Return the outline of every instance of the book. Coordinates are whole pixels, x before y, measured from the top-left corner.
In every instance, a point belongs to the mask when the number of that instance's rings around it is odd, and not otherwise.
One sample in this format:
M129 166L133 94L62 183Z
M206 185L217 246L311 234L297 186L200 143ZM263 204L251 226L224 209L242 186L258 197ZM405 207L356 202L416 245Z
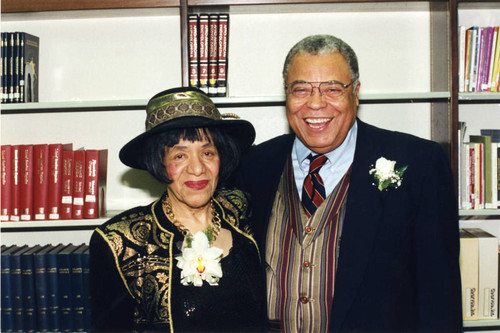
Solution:
M218 17L220 17L216 14L210 14L208 23L209 29L209 45L208 68L208 96L217 96L217 85L218 63Z
M199 39L198 26L198 15L194 14L190 14L188 17L188 31L189 53L189 81L191 87L198 87L199 85L198 50Z
M12 165L11 169L12 169L11 194L11 210L10 221L20 221L20 145L12 145L11 151L12 161L11 160Z
M5 32L1 32L1 36L2 48L1 47L2 55L2 81L1 79L2 85L2 100L1 98L2 103L7 103L8 86L7 79L7 60L8 54L7 56L8 40L7 33Z
M39 37L25 32L23 32L21 36L24 47L24 52L22 56L23 60L23 74L24 82L22 82L23 90L23 96L22 98L23 102L39 102L39 55L40 41Z
M13 308L14 330L16 332L23 332L25 328L24 325L25 313L24 315L23 292L23 284L21 262L21 255L25 252L30 249L28 246L22 246L18 251L12 252L10 256L11 272L12 302Z
M463 321L477 320L479 315L478 309L479 305L478 291L479 279L479 268L478 264L479 260L479 256L478 239L464 229L460 229L460 253L459 258L462 286Z
M49 144L49 165L48 190L47 192L48 220L56 220L60 219L62 185L63 151L72 149L72 144L64 144Z
M22 291L23 317L23 331L29 333L34 333L37 329L36 303L35 282L34 271L33 254L44 247L41 245L37 245L27 248L29 249L21 254L21 269Z
M73 244L69 244L61 249L57 255L58 288L59 297L60 321L60 326L61 332L73 332L74 327L73 324L73 307L72 286L71 263L70 255L78 246Z
M85 304L86 306L83 272L84 268L83 263L83 254L86 250L88 246L83 244L76 248L70 253L71 279L72 302L73 308L73 332L82 332L86 331L86 309Z
M217 96L221 97L225 97L227 94L227 85L228 55L228 48L229 26L229 14L219 14L219 27L218 36L219 40L218 49L218 65L217 88Z
M498 319L498 239L493 235L479 228L466 228L466 231L478 239L478 257L479 255L478 266L478 319L483 320Z
M11 197L12 175L12 166L11 145L1 145L1 193L0 191L1 199L1 220L2 222L10 220L11 208Z
M11 262L10 257L12 253L17 251L22 248L16 245L12 245L4 248L2 245L1 256L1 323L0 321L1 332L14 332L13 296L12 292L11 271Z
M48 304L49 296L48 286L47 269L47 253L55 248L55 246L49 244L49 245L38 251L33 254L33 259L35 282L35 289L37 316L37 328L38 332L49 332L50 325L49 324L49 302Z
M481 180L483 185L481 193L484 193L484 199L482 202L481 208L492 208L496 207L496 202L494 207L493 205L492 198L492 168L491 157L492 153L491 146L491 137L489 136L470 135L470 141L477 143L482 143L482 155L480 156L482 163L481 171L483 175Z
M48 192L49 170L49 148L48 144L34 144L34 149L34 220L46 220L48 217Z
M13 94L12 102L14 103L18 103L19 101L20 94L19 92L20 88L19 83L19 70L20 48L20 33L18 32L13 32L12 34L14 39L13 60L13 70L12 74Z
M91 304L90 281L90 262L89 249L89 245L85 244L82 253L82 260L83 272L82 276L83 282L84 307L84 317L85 329L88 333L91 329L90 327L91 317Z
M83 213L84 206L85 180L86 169L85 166L85 150L81 149L74 151L73 160L73 194L72 217L74 219L83 219L84 214Z
M86 167L84 195L84 218L89 219L97 218L106 214L105 196L106 188L107 166L107 155L108 151L106 150L89 149L85 151L85 155Z
M209 26L208 24L209 18L208 14L200 14L199 17L199 89L208 94L208 65L209 43Z
M33 219L33 180L34 176L33 163L33 145L28 144L20 146L20 189L19 193L20 199L20 220L25 221L29 221Z
M63 150L62 155L63 162L62 163L61 188L61 212L60 219L72 219L73 193L73 176L74 152L71 150Z
M47 282L48 304L48 314L49 332L59 332L61 327L60 324L59 286L58 275L58 254L66 245L62 244L58 244L50 250L46 252L46 266Z
M490 84L491 86L490 91L496 92L500 91L499 87L500 83L500 31L498 31L500 28L496 27L498 32L496 38L496 45L494 59L494 64L491 82Z

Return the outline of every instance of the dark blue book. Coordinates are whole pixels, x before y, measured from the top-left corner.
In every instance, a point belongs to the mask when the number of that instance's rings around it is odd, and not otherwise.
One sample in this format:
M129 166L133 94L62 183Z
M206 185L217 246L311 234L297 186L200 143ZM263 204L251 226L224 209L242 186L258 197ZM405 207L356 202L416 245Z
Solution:
M60 332L60 316L58 284L58 280L57 257L60 250L66 246L60 243L51 250L46 253L46 269L47 281L48 303L48 307L49 311L48 315L49 323L49 332Z
M31 247L26 251L21 254L21 276L23 296L22 298L23 302L23 331L29 333L34 333L37 329L36 305L35 284L33 254L44 247L40 245L36 245Z
M85 331L90 333L91 327L91 305L90 282L90 275L89 277L90 268L89 245L85 245L82 254L83 275L84 305L85 309L84 313L85 319Z
M23 294L22 278L21 267L21 255L25 252L31 248L27 246L22 246L20 249L12 253L10 257L11 263L11 286L13 311L14 325L14 332L24 332L24 317Z
M60 251L57 256L58 285L59 291L60 326L61 332L73 332L73 304L72 287L71 264L71 254L79 245L69 244Z
M48 252L56 247L52 245L49 245L33 254L35 285L36 304L37 316L37 327L39 332L49 332L49 314L48 303L49 295L48 288L46 256Z
M500 129L481 129L480 132L481 136L491 136L492 139L490 140L493 142L500 142Z
M1 325L1 332L14 332L14 321L12 292L11 275L11 262L10 257L12 253L18 251L22 247L15 245L9 246L2 246L1 255Z
M83 254L87 245L83 244L79 246L70 254L71 276L72 302L73 310L73 332L83 332L86 330L85 325L85 300L83 276Z

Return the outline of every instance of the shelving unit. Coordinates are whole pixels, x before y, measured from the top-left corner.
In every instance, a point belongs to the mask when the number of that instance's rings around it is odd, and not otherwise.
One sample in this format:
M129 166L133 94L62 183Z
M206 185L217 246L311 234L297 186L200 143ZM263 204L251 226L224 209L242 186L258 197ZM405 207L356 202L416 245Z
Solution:
M109 148L108 181L108 206L114 212L150 202L164 191L150 176L140 171L127 169L117 160L118 150L129 140L143 130L145 105L150 97L164 89L187 84L187 12L221 7L230 14L228 97L213 99L223 112L233 112L252 122L257 130L257 143L288 131L284 108L281 67L288 49L303 36L318 33L332 33L347 41L358 53L361 75L360 118L378 126L412 133L441 143L449 155L454 175L458 180L458 122L471 106L500 109L500 93L458 93L458 43L457 28L463 19L462 11L478 8L487 18L500 10L500 1L453 0L408 1L351 0L111 0L103 2L84 0L3 0L2 5L2 31L27 31L41 37L40 102L31 104L2 104L2 143L21 143L73 142L75 147ZM1 223L2 243L38 242L40 232L47 239L66 239L76 242L89 238L93 228L104 222L105 218L99 220ZM500 220L500 210L460 211L461 224ZM466 327L500 326L499 320L477 323L465 323ZM500 116L488 124L500 128ZM494 234L500 237L500 222ZM37 237L24 237L36 231Z

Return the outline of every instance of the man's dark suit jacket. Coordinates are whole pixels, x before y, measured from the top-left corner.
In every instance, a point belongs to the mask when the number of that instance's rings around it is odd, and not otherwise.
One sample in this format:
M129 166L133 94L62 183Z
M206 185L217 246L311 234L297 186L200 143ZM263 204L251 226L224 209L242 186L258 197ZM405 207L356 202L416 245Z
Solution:
M358 119L358 134L347 199L347 206L342 234L330 327L330 331L385 332L462 332L461 288L459 266L459 240L457 208L449 163L442 149L437 143L406 134L380 129L362 122ZM252 195L254 230L263 256L265 256L265 237L274 199L286 159L291 150L295 136L290 134L281 136L251 148L242 161L238 176L238 186ZM368 173L380 156L397 162L396 168L407 165L401 187L380 191L373 185L374 177Z

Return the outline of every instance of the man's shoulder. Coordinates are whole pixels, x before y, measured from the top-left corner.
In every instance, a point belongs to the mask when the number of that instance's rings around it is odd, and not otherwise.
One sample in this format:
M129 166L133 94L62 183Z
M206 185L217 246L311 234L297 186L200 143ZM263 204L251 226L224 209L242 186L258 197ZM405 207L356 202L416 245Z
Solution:
M279 148L281 150L288 147L292 148L293 141L296 135L290 134L285 134L273 138L263 142L257 145L250 147L246 154L247 155L275 154Z

